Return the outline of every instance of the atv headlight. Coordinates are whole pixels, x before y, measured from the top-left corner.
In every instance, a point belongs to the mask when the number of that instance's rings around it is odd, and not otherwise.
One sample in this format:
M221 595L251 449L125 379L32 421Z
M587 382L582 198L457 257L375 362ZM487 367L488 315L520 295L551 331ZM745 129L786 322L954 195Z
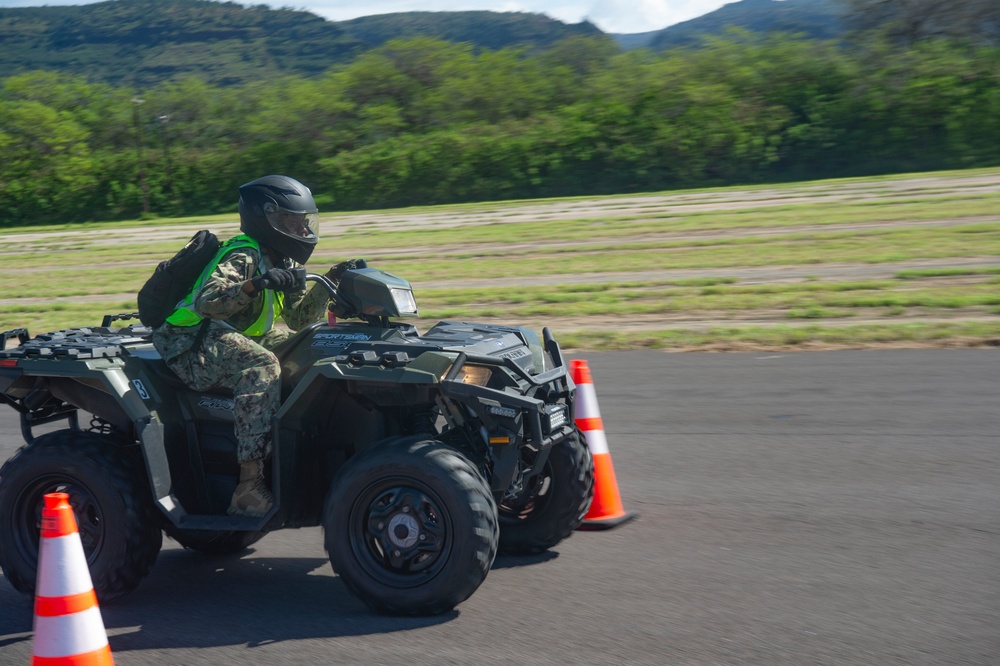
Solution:
M397 310L401 315L408 314L417 315L417 308L412 291L405 289L394 288L390 290L394 302Z
M473 365L464 365L454 379L464 384L471 384L481 386L486 386L493 372L488 367Z
M544 407L542 415L542 424L543 432L550 434L559 428L568 423L567 405L559 404L551 404Z

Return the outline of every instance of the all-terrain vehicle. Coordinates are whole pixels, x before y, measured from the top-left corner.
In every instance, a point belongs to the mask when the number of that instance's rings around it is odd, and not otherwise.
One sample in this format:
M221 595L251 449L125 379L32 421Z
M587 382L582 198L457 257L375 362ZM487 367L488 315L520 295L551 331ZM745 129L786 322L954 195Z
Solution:
M137 323L115 328L137 315L109 314L99 327L70 329L31 337L25 328L4 333L0 348L0 399L18 411L25 445L0 468L0 568L16 590L34 593L43 495L56 491L69 492L98 598L106 602L134 589L151 568L162 545L162 532L188 548L210 554L239 553L272 530L322 525L331 565L349 589L375 610L395 614L432 614L447 611L470 596L484 581L497 553L526 554L547 550L571 534L587 512L593 493L593 461L573 418L575 389L558 345L547 328L540 337L530 329L442 320L423 334L399 319L418 316L409 282L369 266L345 273L338 287L319 274L305 276L360 313L358 320L318 322L292 336L276 353L282 364L282 405L274 423L270 473L274 506L263 518L226 515L238 474L231 393L190 391L170 372L150 342L151 329ZM65 421L62 429L41 426Z

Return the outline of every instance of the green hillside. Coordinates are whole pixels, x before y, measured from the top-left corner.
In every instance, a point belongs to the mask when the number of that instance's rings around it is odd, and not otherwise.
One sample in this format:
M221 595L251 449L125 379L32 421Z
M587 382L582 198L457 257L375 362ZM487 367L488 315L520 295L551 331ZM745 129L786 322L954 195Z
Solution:
M736 27L758 33L783 32L801 34L812 39L835 39L845 31L843 17L845 9L841 0L741 0L725 5L717 10L698 18L671 26L663 30L650 41L649 47L658 50L667 48L697 44L706 36L720 35L730 28Z
M306 12L194 0L120 0L79 6L0 9L0 69L9 74L38 69L51 69L117 84L147 85L179 75L196 74L213 83L230 84L285 72L308 74L321 72L332 62L350 57L360 44L336 24Z
M84 76L90 80L142 88L185 75L195 75L214 85L242 84L286 74L313 76L336 64L346 63L364 51L397 37L435 36L450 41L466 41L491 50L517 44L544 46L568 36L602 34L589 23L570 26L537 14L480 12L413 12L370 17L346 22L332 22L305 11L199 0L114 0L87 5L0 8L0 70L5 76L42 69Z
M543 15L517 12L458 11L454 12L410 12L369 16L338 23L346 32L369 48L377 47L391 39L423 36L454 42L469 42L485 48L496 50L512 45L523 44L533 46L546 45L570 36L600 37L603 33L590 22L568 25Z

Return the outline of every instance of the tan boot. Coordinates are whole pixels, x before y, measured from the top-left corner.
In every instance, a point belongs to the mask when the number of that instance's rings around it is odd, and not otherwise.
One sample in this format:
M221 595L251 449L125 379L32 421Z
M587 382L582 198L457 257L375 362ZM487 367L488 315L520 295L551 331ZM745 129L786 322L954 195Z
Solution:
M255 517L264 516L270 509L273 502L272 496L264 480L263 473L264 469L263 462L258 460L241 463L240 478L228 510L229 515L243 515Z

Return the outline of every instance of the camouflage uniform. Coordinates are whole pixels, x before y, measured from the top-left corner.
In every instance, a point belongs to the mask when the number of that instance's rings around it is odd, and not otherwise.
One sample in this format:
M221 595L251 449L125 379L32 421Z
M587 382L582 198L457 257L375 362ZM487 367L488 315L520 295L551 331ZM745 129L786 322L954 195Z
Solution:
M210 320L200 348L192 351L202 325L186 327L165 323L153 332L152 343L172 371L194 390L203 391L215 388L227 388L233 390L235 432L238 442L238 463L261 460L270 453L272 420L280 404L280 364L271 350L292 334L288 331L273 328L260 336L251 338L240 332L247 329L259 318L265 303L263 291L252 296L241 290L245 282L273 267L288 268L291 264L273 266L266 252L259 254L251 248L239 248L225 255L205 282L194 303L197 314ZM311 288L305 291L287 293L281 316L292 331L324 318L329 296L323 288Z

